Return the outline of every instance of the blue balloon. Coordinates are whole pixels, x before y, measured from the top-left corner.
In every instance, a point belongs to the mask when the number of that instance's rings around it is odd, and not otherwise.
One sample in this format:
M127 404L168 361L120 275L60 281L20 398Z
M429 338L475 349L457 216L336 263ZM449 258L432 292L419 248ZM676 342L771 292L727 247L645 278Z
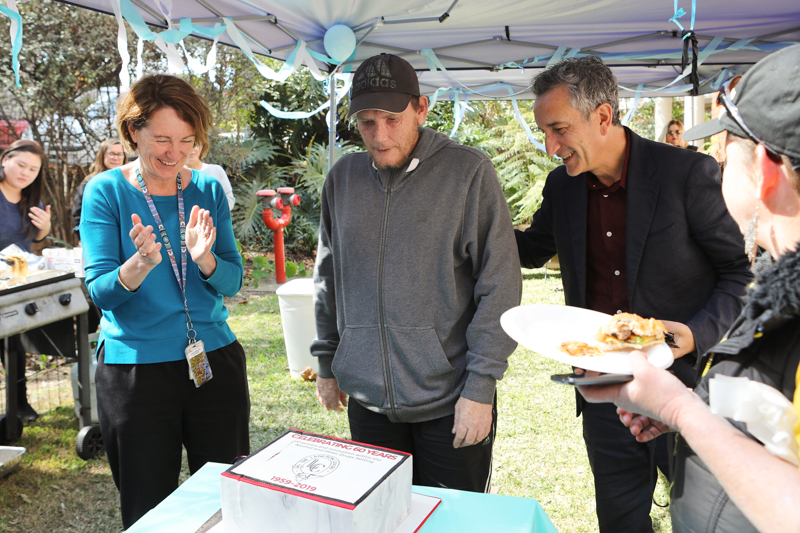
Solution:
M356 44L356 38L354 33L347 25L338 24L329 28L326 32L324 38L324 47L329 57L333 59L338 63L346 61L354 51Z

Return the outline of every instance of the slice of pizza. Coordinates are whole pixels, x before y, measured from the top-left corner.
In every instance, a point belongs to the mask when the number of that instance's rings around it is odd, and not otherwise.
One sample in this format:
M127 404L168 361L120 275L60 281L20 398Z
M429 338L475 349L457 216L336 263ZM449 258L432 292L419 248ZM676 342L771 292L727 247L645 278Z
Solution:
M636 348L640 349L645 347L659 344L665 341L666 329L661 321L653 318L646 319L631 313L621 313L613 316L610 322L599 330L595 337L600 342L603 349L608 350L619 350L629 348Z

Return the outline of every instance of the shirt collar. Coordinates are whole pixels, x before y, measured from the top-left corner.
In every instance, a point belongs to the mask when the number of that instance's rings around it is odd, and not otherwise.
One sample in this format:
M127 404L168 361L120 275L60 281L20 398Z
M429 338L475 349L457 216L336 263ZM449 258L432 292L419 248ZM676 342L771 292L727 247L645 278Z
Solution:
M630 157L630 149L631 145L630 133L628 129L624 128L626 136L626 143L625 160L620 180L609 186L604 185L593 173L589 172L586 173L586 177L587 185L590 191L598 191L602 190L606 193L612 193L620 188L627 189L627 175Z

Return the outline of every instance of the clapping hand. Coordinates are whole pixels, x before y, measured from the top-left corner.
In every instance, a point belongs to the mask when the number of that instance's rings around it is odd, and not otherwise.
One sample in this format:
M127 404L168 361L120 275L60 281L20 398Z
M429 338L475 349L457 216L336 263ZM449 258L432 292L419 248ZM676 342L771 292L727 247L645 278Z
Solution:
M140 216L135 213L131 215L131 219L133 226L129 233L129 235L134 244L141 259L150 267L154 267L160 263L162 259L160 251L162 247L162 242L156 242L156 236L153 231L153 225L143 226Z
M196 205L192 207L189 221L186 227L186 246L194 262L200 264L208 255L216 238L216 232L210 212Z

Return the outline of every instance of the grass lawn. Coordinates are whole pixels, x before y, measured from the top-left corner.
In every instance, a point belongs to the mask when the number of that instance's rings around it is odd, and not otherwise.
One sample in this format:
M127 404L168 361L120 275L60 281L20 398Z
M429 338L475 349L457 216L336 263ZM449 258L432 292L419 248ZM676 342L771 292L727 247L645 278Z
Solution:
M510 360L510 368L499 385L498 399L499 409L498 434L494 454L493 490L502 495L536 498L561 532L596 532L593 483L581 435L580 419L575 417L573 388L551 383L549 375L570 370L565 366L519 347ZM116 490L104 457L86 462L78 458L73 449L78 427L71 404L48 412L25 428L22 439L14 445L28 448L20 469L0 480L0 531L11 533L51 533L72 532L105 533L121 531ZM315 400L313 383L291 380L288 370L277 298L273 295L250 295L244 300L229 305L231 326L247 352L251 400L251 441L254 451L291 427L349 439L346 413L324 413ZM525 271L523 303L564 303L559 276L550 274L545 280L543 270ZM671 528L667 510L655 507L652 514L656 532L670 532ZM667 492L662 478L656 493L656 501L667 502Z

